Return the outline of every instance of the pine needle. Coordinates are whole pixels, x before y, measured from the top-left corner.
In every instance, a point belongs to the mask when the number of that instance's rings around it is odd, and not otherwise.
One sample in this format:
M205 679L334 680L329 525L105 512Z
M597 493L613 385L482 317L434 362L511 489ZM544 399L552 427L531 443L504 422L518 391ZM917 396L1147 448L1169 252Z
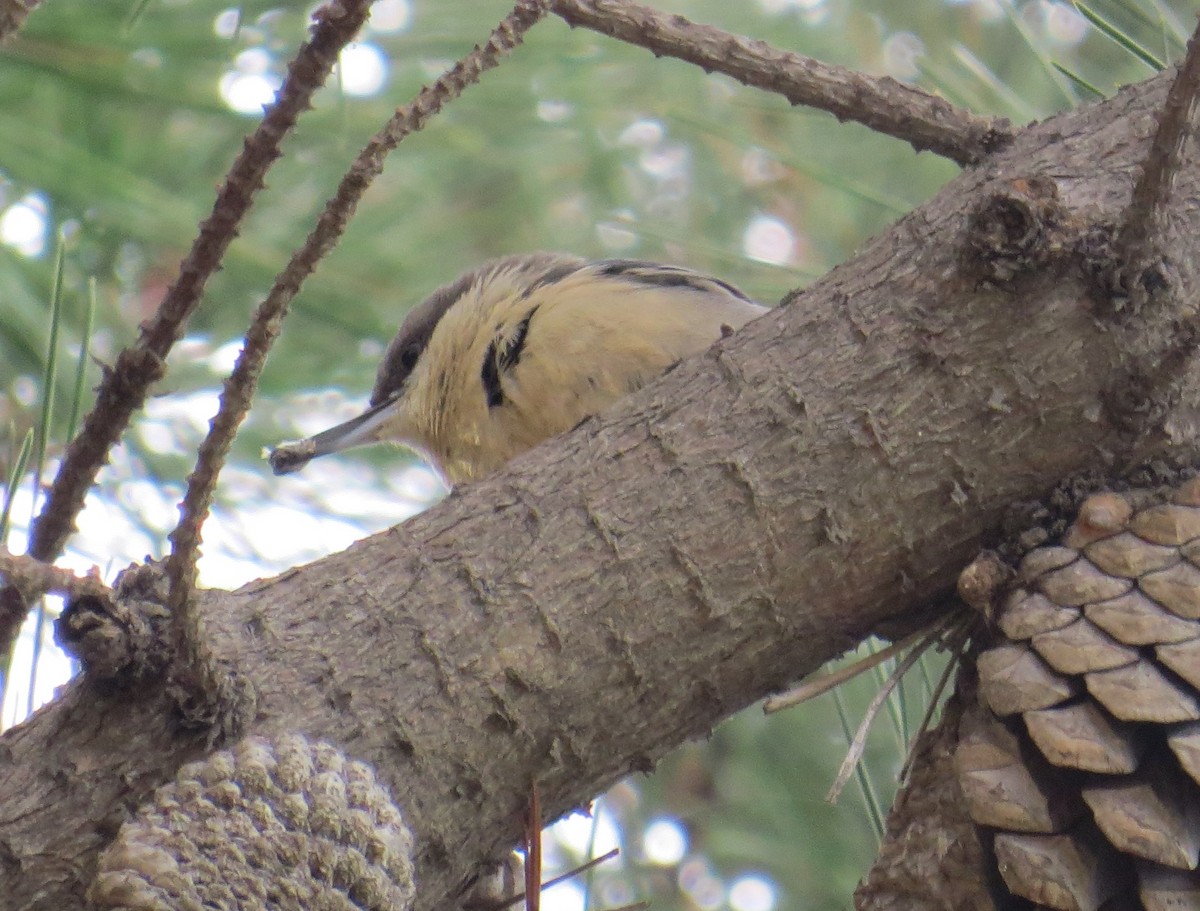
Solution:
M855 769L861 761L870 729L881 708L900 680L916 663L929 647L941 640L950 626L959 621L957 615L951 615L923 632L923 637L898 664L888 679L876 693L869 704L836 778L826 797L827 802L835 803Z
M97 306L96 278L90 277L88 283L88 291L83 330L77 363L71 407L65 440L69 441L74 438L83 399L86 377L86 370Z
M869 656L814 679L807 680L788 692L770 697L764 701L763 710L765 714L771 714L812 699L873 668L929 635L931 631L927 628L918 630L901 640ZM940 630L941 623L936 628Z

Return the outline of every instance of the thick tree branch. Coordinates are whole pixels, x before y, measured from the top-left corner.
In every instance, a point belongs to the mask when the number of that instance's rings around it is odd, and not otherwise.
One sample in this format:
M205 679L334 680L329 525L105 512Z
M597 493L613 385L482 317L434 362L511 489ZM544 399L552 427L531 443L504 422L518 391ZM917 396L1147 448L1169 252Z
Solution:
M968 171L800 297L676 368L598 419L515 460L506 472L455 492L438 508L318 563L235 591L200 594L213 650L250 680L259 696L255 732L299 729L376 765L418 838L419 910L443 907L482 858L514 840L533 776L548 818L576 805L630 771L648 769L669 749L851 646L872 628L911 629L918 610L952 592L959 571L1003 524L1010 503L1044 494L1065 476L1101 467L1105 472L1196 445L1184 431L1200 400L1194 374L1162 421L1136 437L1112 419L1106 396L1131 347L1151 345L1194 298L1195 287L1182 287L1136 326L1105 322L1075 253L1096 226L1117 224L1169 80L1158 78L1107 101L1031 126L985 168ZM0 910L74 905L116 820L203 746L172 731L159 689L148 685L116 691L79 681L59 701L0 739ZM967 273L970 215L1016 185L1040 189L1028 217L1054 220L1055 229L1032 237L1002 289ZM1186 256L1200 228L1200 211L1190 211L1164 253ZM1175 185L1184 199L1200 195L1200 164L1183 162Z
M878 78L774 48L764 42L743 37L623 0L551 0L551 10L573 26L582 26L648 49L657 56L671 56L694 64L709 72L720 72L745 84L782 95L793 105L801 104L827 111L843 121L853 120L884 134L909 142L918 151L929 150L963 165L974 164L1009 141L1013 135L1007 120L981 118L941 98L886 77Z

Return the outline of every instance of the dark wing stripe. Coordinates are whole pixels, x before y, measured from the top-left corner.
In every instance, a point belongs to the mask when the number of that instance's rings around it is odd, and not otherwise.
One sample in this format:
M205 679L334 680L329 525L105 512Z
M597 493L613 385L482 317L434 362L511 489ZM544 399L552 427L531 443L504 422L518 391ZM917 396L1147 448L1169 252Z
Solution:
M530 322L539 307L535 306L528 313L517 325L512 337L500 350L498 364L500 370L507 371L516 365L519 361L525 344Z
M587 264L583 262L568 261L552 264L545 272L530 283L521 294L521 299L528 299L533 293L541 288L554 284L577 272Z
M481 369L481 381L489 409L498 407L504 403L504 397L500 382L497 345L497 339L493 339L486 350Z
M703 275L683 268L633 260L606 260L597 263L599 274L607 276L621 276L631 281L649 286L666 287L682 287L705 292L710 292L715 284L737 298L749 302L749 298L737 288L719 279Z
M709 280L725 290L735 297L749 303L755 302L739 289L731 284L720 279L710 277Z
M539 308L535 305L516 326L510 338L506 339L499 335L491 341L486 351L481 368L481 380L489 409L503 405L505 399L501 383L501 373L510 370L519 363L527 338L530 321Z

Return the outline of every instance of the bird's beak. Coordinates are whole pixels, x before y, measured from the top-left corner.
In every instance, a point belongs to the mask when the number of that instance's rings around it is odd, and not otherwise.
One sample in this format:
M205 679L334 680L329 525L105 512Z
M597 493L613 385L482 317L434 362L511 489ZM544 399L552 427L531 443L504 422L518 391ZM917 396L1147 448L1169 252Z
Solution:
M379 441L378 430L394 414L397 404L397 399L390 399L343 423L300 441L285 443L271 450L268 459L275 475L283 475L300 470L312 459L358 446Z

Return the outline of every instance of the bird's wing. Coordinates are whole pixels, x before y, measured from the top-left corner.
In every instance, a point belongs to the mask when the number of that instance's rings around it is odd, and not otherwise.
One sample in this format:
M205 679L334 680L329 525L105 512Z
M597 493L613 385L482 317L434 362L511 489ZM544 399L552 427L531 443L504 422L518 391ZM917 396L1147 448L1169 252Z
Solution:
M494 432L517 452L568 429L654 378L681 359L706 348L723 335L766 311L724 283L681 268L623 261L600 262L538 290L506 312L485 355L481 376Z

